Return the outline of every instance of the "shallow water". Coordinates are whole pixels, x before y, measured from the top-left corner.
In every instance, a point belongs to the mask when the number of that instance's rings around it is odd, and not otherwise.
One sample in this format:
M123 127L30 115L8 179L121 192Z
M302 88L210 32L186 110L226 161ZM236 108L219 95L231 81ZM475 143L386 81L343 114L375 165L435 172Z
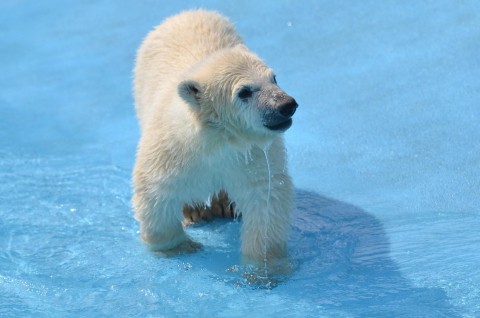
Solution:
M437 231L444 231L445 225L426 216L429 230L411 224L399 225L388 234L396 240L399 235L404 245L398 244L393 254L384 226L375 216L357 207L310 192L297 190L293 235L290 243L291 257L295 267L293 275L266 291L264 282L253 282L239 265L239 222L218 221L206 225L189 228L189 234L204 245L204 250L195 254L166 259L157 257L146 249L138 239L138 226L133 219L129 202L130 192L129 171L107 164L85 167L89 159L69 157L68 162L11 158L2 171L7 171L14 166L24 172L14 179L15 191L2 184L1 193L8 193L0 205L3 212L0 231L5 239L1 244L1 316L102 315L167 316L196 313L240 317L253 312L268 315L314 316L318 314L341 317L383 315L403 316L460 317L461 304L468 304L476 311L478 291L475 285L475 250L467 245L458 251L459 239L452 235L444 240L451 243L434 254L428 248L429 231L435 233L432 222L438 227ZM439 267L451 250L458 252L446 265ZM461 277L462 269L470 268L468 277ZM405 239L406 232L423 237ZM463 242L476 244L471 237ZM465 290L458 290L462 284L469 287ZM13 208L9 202L17 202Z
M391 2L271 1L232 4L220 1L164 3L124 1L78 2L27 2L7 0L0 2L0 226L0 317L86 317L137 316L141 317L204 316L233 317L480 317L480 143L478 95L480 89L479 4L468 1L428 1L405 4ZM140 241L130 202L131 192L130 177L138 134L131 96L131 72L135 51L146 32L165 17L186 8L199 6L217 9L231 17L248 45L274 67L280 85L300 103L292 127L286 134L290 171L297 189L289 249L294 270L291 276L272 283L270 290L251 277L240 265L239 236L241 221L218 221L188 229L190 235L205 246L201 253L161 259L148 251Z

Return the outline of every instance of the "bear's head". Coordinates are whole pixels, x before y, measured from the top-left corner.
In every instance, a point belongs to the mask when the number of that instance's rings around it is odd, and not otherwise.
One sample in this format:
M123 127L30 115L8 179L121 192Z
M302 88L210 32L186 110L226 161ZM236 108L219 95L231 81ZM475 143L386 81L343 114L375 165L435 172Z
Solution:
M278 87L273 71L243 45L237 46L219 51L194 65L185 75L178 88L179 95L189 104L204 126L220 130L227 135L229 139L240 139L245 140L269 138L287 130L292 124L292 117L298 105L295 100Z

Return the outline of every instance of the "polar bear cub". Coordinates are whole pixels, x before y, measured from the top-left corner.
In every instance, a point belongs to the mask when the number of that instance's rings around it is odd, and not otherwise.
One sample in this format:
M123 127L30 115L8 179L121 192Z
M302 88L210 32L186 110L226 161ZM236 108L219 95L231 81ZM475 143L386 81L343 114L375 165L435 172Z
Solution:
M134 75L135 105L141 128L141 133L133 175L134 189L133 205L141 230L141 238L154 250L169 254L195 251L201 246L189 238L182 225L182 206L204 201L214 194L224 190L235 204L236 212L242 214L241 247L245 259L268 263L286 257L293 197L292 183L286 168L286 152L282 135L292 124L292 117L297 107L296 101L277 86L274 72L245 46L232 24L218 13L198 10L184 12L169 18L148 34L138 51Z

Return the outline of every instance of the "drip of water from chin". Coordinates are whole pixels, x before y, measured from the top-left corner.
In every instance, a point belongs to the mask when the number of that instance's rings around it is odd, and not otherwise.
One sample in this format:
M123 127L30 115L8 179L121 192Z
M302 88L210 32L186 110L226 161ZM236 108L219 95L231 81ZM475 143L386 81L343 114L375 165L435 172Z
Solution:
M267 266L268 261L267 257L268 241L268 229L270 221L269 212L270 206L271 184L271 171L269 159L268 154L269 154L270 144L266 144L262 149L265 157L267 167L268 179L268 187L266 205L263 215L264 219L264 234L263 232L264 246L264 274L265 278L268 278L268 264Z

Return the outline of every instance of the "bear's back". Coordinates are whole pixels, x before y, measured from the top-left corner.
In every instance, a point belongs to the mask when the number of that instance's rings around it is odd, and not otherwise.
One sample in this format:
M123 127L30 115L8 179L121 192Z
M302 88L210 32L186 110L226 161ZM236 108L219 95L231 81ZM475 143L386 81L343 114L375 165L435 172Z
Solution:
M171 81L177 82L180 76L186 72L192 65L219 50L243 43L241 38L237 33L234 26L224 17L217 13L203 10L194 10L181 13L167 19L148 34L138 51L135 69L135 99L138 115L153 102L155 95Z

